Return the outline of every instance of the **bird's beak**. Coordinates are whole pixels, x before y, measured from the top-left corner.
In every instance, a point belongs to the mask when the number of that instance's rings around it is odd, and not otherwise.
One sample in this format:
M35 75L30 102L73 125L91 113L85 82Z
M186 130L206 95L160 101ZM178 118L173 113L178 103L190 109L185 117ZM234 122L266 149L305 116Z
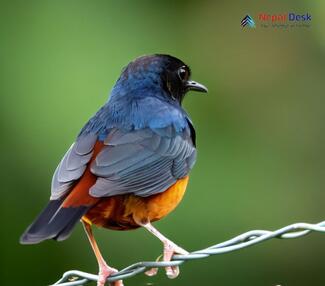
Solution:
M199 91L200 92L206 92L204 93L208 92L208 88L203 85L197 82L189 80L188 82L187 80L186 86L187 90Z

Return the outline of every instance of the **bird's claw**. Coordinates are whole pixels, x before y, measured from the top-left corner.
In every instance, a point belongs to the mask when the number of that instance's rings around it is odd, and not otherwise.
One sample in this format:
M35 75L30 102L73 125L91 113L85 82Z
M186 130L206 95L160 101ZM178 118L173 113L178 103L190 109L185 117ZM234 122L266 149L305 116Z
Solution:
M118 272L118 270L114 268L110 267L106 265L105 265L101 267L100 266L100 270L98 276L97 286L104 286L106 282L108 277L113 274ZM123 286L123 281L121 280L117 280L119 281L115 281L109 284L112 286Z
M184 255L188 254L188 252L182 248L178 246L169 240L164 242L163 261L166 262L172 261L171 260L174 254L179 254ZM169 266L165 267L166 274L168 278L172 279L176 278L179 274L180 273L179 268L178 266ZM152 268L144 273L148 276L153 276L157 274L158 270L158 268ZM161 257L161 255L155 260L159 261Z
M148 277L155 276L157 274L158 270L158 268L154 267L150 269L145 272L145 275L150 276ZM160 261L160 260L162 256L163 255L159 255L155 261L157 262Z
M166 274L169 279L173 279L177 278L180 272L179 267L177 266L169 266L171 267L166 267L165 272L166 270Z
M182 248L178 246L174 243L170 241L165 241L164 244L164 261L171 261L172 258L174 254L179 254L184 255L188 254L188 252ZM164 269L166 270L166 274L168 278L173 279L177 277L179 275L180 271L178 266L168 266Z
M150 276L148 277L155 276L157 274L158 270L158 268L152 268L148 270L145 272L145 275Z

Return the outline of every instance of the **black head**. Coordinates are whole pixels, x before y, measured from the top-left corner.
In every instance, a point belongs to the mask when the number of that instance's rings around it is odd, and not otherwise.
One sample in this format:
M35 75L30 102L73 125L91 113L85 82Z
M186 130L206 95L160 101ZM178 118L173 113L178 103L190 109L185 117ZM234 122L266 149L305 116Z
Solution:
M121 80L120 84L124 85L132 85L133 89L145 89L157 87L162 88L169 97L173 100L181 103L186 93L190 90L202 92L208 92L207 88L203 85L191 80L190 81L191 73L190 68L182 61L170 55L156 54L155 55L143 56L136 59L129 64L123 71L120 80Z

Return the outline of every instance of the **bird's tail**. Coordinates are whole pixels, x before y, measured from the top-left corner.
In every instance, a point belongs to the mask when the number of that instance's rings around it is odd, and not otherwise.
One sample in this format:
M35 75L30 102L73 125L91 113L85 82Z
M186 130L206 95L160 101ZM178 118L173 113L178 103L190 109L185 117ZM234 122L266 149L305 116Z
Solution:
M69 237L74 226L88 210L89 206L66 207L62 206L64 198L57 200L50 200L48 204L36 219L26 230L23 234L20 239L20 244L35 244L43 241L49 239L54 239L60 241L65 239Z

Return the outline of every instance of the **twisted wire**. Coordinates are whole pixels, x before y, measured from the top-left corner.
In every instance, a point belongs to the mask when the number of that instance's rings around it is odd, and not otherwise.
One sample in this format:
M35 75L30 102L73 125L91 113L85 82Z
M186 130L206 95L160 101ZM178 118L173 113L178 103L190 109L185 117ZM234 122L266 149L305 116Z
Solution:
M123 280L134 276L151 268L157 268L169 266L177 266L182 264L188 260L200 259L219 254L227 253L248 247L268 240L273 238L282 239L289 239L301 237L313 232L318 232L325 233L325 221L316 224L304 223L297 223L289 225L274 231L264 230L254 230L246 232L228 240L209 247L204 249L192 252L186 255L175 255L172 257L172 261L168 262L158 261L138 262L131 265L110 276L107 280L109 282L113 282L119 280ZM76 270L71 270L64 273L61 279L52 285L68 286L83 285L98 280L98 275L93 274Z

